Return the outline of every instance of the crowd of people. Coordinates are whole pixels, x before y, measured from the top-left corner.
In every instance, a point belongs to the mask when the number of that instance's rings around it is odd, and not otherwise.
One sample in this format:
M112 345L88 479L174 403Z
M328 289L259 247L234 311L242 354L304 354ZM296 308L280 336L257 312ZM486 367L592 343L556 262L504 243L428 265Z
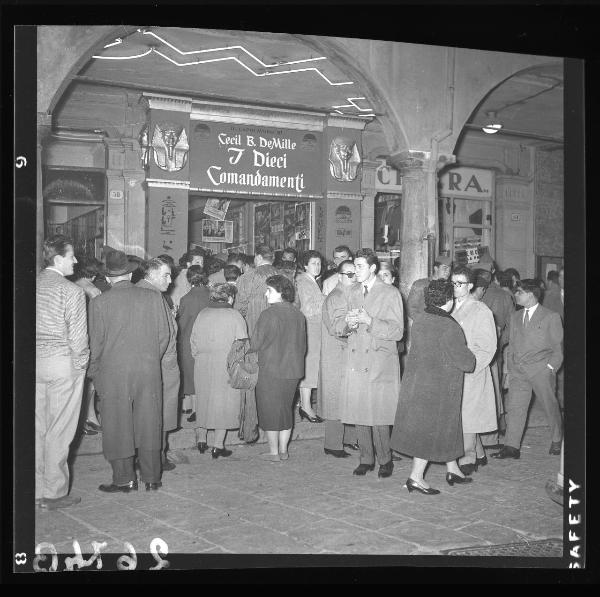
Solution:
M544 284L534 279L520 280L516 269L499 271L487 254L474 266L453 265L449 256L437 256L431 277L415 281L405 302L399 290L398 269L371 250L336 246L331 263L313 249L298 255L292 247L276 253L268 246L258 246L253 257L233 252L221 259L196 246L176 264L167 254L145 260L106 247L104 261L74 256L73 242L59 234L44 241L44 268L37 279L36 376L36 504L47 509L69 507L80 499L69 495L68 450L76 433L102 434L103 451L112 468L112 481L98 487L107 494L138 490L137 468L147 491L160 489L165 473L188 459L169 448L167 435L180 427L182 416L195 428L197 450L217 460L233 454L226 446L228 432L239 429L239 436L249 443L258 439L258 427L264 431L269 448L261 457L276 464L287 460L296 402L301 420L324 424L324 454L345 459L356 449L361 459L353 474L360 477L377 468L380 479L393 475L394 461L412 456L412 470L406 482L407 490L429 495L441 493L424 480L428 462L446 463L448 485L469 484L478 468L488 464L485 447L497 447L494 458L518 458L532 391L543 405L551 431L550 454L562 454L562 363L564 272L550 272L543 306ZM233 346L242 344L246 361L259 365L255 388L242 390L233 388L227 366Z

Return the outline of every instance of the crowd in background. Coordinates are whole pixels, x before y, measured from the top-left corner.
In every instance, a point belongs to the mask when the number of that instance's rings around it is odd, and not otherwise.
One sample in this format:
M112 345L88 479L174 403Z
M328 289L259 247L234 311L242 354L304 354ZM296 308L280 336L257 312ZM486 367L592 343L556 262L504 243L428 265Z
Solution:
M479 467L487 465L486 447L498 448L495 458L518 458L532 391L543 404L551 431L550 455L562 453L562 333L564 272L549 272L547 280L521 279L512 267L501 272L488 254L470 267L454 265L448 256L437 256L431 277L415 281L407 298L399 292L398 261L380 260L373 250L336 247L330 261L313 249L299 255L291 248L275 252L269 246L258 246L254 256L235 252L215 255L200 247L192 248L176 263L166 254L146 260L106 247L104 261L75 256L69 239L57 235L44 243L45 268L38 278L36 408L36 502L43 508L67 507L78 500L68 495L67 449L77 431L90 435L102 433L103 451L113 470L112 482L98 487L107 493L138 490L137 467L148 492L162 487L162 473L188 461L185 455L168 449L168 433L180 428L182 416L196 429L196 449L217 459L233 454L226 446L227 434L234 429L245 442L257 441L259 426L265 433L269 449L261 457L276 464L287 460L296 402L300 419L324 424L324 454L345 459L356 449L361 459L353 474L363 476L379 464L378 477L388 478L401 454L413 458L406 489L435 496L440 491L429 486L424 477L429 461L446 463L448 485L468 484ZM239 391L231 385L227 364L236 343L243 348L246 361L259 365L255 387Z

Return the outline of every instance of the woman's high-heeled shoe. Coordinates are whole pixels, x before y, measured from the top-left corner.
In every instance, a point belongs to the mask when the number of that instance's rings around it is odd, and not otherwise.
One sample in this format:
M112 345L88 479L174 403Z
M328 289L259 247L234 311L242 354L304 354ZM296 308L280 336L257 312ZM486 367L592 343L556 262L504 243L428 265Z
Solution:
M311 422L314 423L321 423L325 420L320 417L321 416L315 415L314 417L310 415L301 407L299 407L299 412L301 419L306 419Z
M232 455L232 451L225 448L219 448L213 447L211 451L211 455L213 459L217 459L219 457L228 457Z
M197 443L197 447L198 451L202 454L204 454L208 448L208 446L206 442L205 441L203 442L199 442Z
M458 484L463 484L472 482L474 480L470 477L462 477L453 473L447 472L446 476L446 480L449 485L453 487L454 483Z
M429 495L433 495L440 494L439 490L431 488L425 488L421 486L415 481L409 477L406 482L406 486L409 493L415 490L423 494Z

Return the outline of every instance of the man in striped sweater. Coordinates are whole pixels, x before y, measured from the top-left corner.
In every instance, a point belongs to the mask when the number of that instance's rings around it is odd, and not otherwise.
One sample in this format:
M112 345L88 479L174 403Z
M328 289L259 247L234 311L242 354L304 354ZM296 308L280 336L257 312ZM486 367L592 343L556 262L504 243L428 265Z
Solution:
M69 489L69 471L67 462L69 447L74 437L80 413L84 379L89 357L85 294L82 288L64 278L73 274L73 267L76 261L71 240L61 235L56 235L44 241L43 252L44 268L37 278L36 293L36 400L35 419L36 441L36 505L46 509L64 508L79 502L81 498L68 495Z

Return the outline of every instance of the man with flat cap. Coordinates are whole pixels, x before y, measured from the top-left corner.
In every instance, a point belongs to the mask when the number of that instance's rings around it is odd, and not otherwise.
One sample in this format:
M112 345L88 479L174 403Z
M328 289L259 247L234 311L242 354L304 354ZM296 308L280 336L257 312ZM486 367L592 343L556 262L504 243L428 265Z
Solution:
M136 449L141 475L147 491L158 489L161 485L162 397L161 361L170 339L169 317L162 295L131 284L131 274L138 264L128 261L126 253L113 250L106 255L107 278L112 287L110 292L101 294L90 302L89 324L91 357L88 375L93 381L99 396L103 431L103 451L113 470L112 483L100 485L99 490L110 493L129 492L138 488L134 464Z

